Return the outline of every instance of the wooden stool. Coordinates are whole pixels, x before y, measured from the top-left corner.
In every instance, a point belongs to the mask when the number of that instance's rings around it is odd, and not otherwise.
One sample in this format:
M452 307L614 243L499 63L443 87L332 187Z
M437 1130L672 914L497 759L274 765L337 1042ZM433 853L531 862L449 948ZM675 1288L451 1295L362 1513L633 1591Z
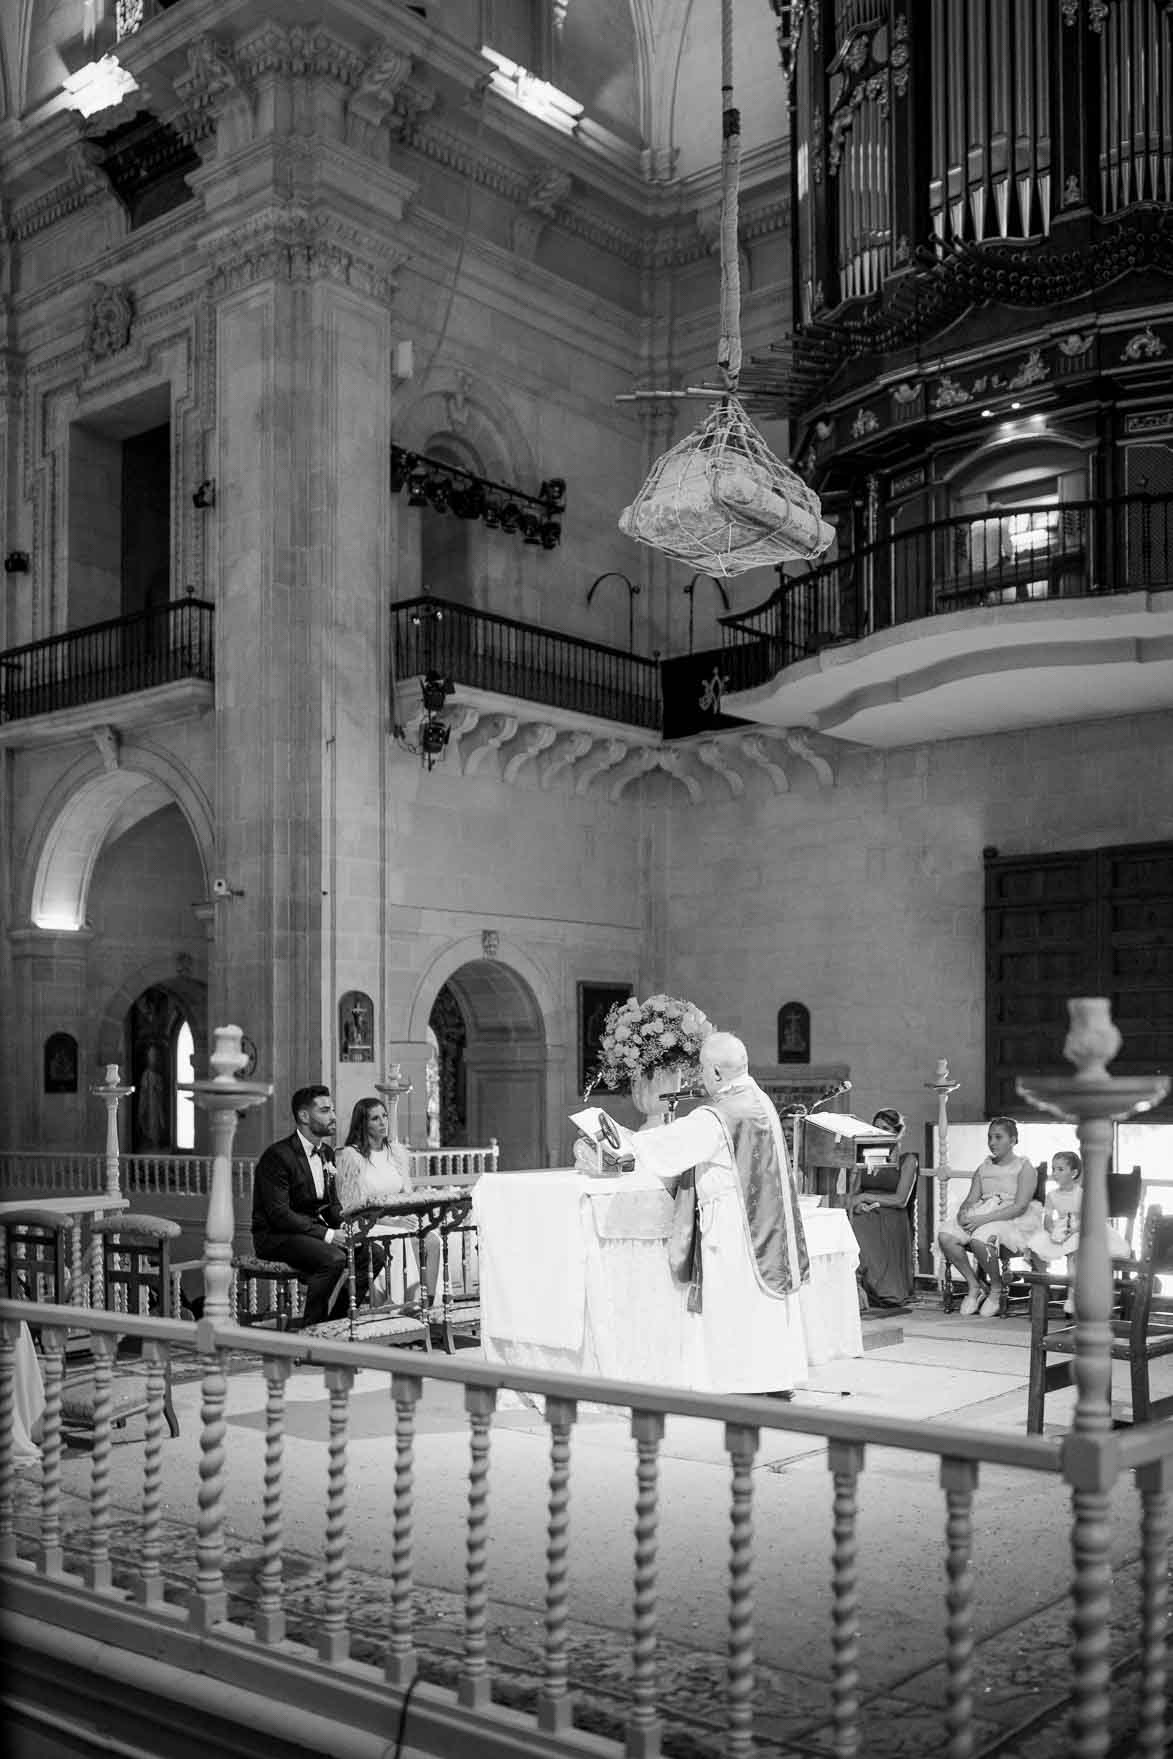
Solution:
M302 1311L302 1281L297 1271L283 1262L268 1260L252 1255L238 1255L232 1260L233 1278L232 1307L237 1323L243 1326L274 1323L277 1330L288 1330ZM268 1305L262 1308L258 1304L258 1288L266 1284Z

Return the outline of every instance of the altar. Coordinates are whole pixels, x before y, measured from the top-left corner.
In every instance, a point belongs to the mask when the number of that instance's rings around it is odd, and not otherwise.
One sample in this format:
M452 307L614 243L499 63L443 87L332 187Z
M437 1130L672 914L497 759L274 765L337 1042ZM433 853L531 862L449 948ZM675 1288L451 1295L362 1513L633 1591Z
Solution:
M700 1326L686 1310L686 1289L672 1278L665 1249L674 1206L660 1179L635 1173L619 1179L595 1180L570 1169L484 1174L473 1191L473 1211L480 1239L481 1336L486 1360L514 1367L537 1368L678 1386L703 1387ZM812 1271L799 1296L810 1366L864 1353L855 1276L858 1248L845 1211L815 1208L802 1214Z

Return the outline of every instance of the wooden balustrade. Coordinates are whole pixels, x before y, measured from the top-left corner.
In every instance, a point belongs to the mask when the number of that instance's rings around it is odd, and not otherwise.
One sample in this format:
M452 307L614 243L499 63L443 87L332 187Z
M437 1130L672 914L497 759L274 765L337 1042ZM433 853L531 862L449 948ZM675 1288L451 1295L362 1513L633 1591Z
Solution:
M945 1636L941 1752L958 1759L972 1752L972 1714L982 1686L975 1667L973 1554L980 1464L1016 1468L1049 1478L1063 1507L1065 1443L1060 1439L732 1397L719 1398L438 1357L203 1321L198 1328L181 1322L0 1300L0 1465L11 1457L15 1339L22 1319L40 1329L46 1389L40 1495L35 1532L14 1518L11 1471L0 1472L0 1574L9 1586L59 1582L69 1564L63 1535L61 1390L67 1332L91 1331L99 1370L83 1581L69 1577L71 1594L91 1597L106 1640L117 1643L120 1621L159 1608L169 1571L161 1501L163 1368L178 1347L216 1365L214 1388L204 1382L194 1588L185 1613L169 1597L168 1618L195 1631L214 1629L229 1671L232 1651L278 1661L286 1639L284 1491L285 1384L293 1368L320 1371L328 1407L328 1444L321 1450L323 1609L313 1633L320 1665L336 1671L332 1691L387 1691L389 1717L419 1673L413 1600L415 1537L427 1521L430 1485L417 1474L415 1413L427 1380L463 1386L469 1437L463 1642L454 1701L509 1751L508 1712L495 1708L488 1622L492 1606L491 1543L505 1487L490 1497L493 1413L502 1383L544 1400L550 1459L548 1500L531 1517L545 1526L544 1652L533 1734L518 1734L515 1751L558 1753L560 1734L572 1740L574 1699L568 1657L568 1618L574 1569L588 1566L569 1540L574 1486L570 1440L580 1402L630 1409L635 1442L630 1703L623 1752L651 1757L662 1750L657 1651L663 1632L657 1597L660 1504L659 1459L667 1415L721 1422L730 1463L727 1595L728 1650L724 1750L734 1756L753 1752L753 1470L763 1429L823 1438L830 1476L830 1686L836 1753L865 1753L860 1680L869 1637L861 1622L858 1587L863 1479L872 1448L937 1458L943 1510L942 1628ZM347 1456L351 1387L358 1371L387 1378L395 1451L388 1623L380 1667L352 1660L347 1515L356 1490ZM1127 1434L1082 1437L1102 1484L1131 1471L1139 1491L1141 1755L1163 1752L1169 1718L1165 1645L1173 1426L1164 1423ZM249 1358L264 1383L264 1452L257 1483L231 1482L233 1508L255 1501L260 1559L255 1608L233 1607L226 1592L226 1515L232 1462L226 1451L224 1364ZM154 1390L141 1443L143 1475L139 1544L119 1551L110 1486L111 1402L105 1383L116 1335L141 1338ZM416 1682L412 1702L414 1740L426 1750L428 1716L454 1700L451 1691ZM986 1519L996 1519L997 1489L990 1491Z

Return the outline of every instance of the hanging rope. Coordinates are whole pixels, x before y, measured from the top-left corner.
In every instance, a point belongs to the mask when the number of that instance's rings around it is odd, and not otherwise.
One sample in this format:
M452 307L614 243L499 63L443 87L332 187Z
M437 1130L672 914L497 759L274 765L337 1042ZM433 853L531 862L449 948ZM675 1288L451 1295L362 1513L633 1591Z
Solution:
M733 393L737 388L742 358L740 329L740 268L738 244L740 145L740 114L733 102L733 69L732 0L721 0L722 156L722 200L719 239L721 278L720 322L721 330L717 359L727 389Z
M769 450L736 396L741 364L738 210L740 158L740 115L733 103L733 0L721 0L722 155L722 199L719 236L721 277L720 332L717 359L725 390L701 425L657 461L634 501L620 514L619 527L628 536L713 577L728 577L756 567L818 558L833 542L833 530L822 518L818 496Z

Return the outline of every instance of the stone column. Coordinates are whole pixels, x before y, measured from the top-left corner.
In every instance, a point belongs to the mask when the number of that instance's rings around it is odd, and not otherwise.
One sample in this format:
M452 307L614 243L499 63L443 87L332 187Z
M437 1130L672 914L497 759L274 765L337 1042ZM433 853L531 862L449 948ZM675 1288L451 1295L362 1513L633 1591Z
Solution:
M411 64L404 56L382 68L364 18L328 0L311 42L275 8L263 29L254 17L235 39L192 48L174 86L185 104L206 105L218 123L205 164L191 179L204 203L214 339L216 430L208 461L217 493L208 536L212 596L216 599L217 859L229 891L218 900L210 1001L214 1015L241 1019L275 1085L277 1102L244 1122L240 1149L248 1152L283 1124L288 1093L305 1081L340 1083L337 1000L350 987L371 993L377 1022L383 1018L384 901L381 853L386 791L388 523L393 273L404 253L393 243L411 186L387 165L385 120Z

